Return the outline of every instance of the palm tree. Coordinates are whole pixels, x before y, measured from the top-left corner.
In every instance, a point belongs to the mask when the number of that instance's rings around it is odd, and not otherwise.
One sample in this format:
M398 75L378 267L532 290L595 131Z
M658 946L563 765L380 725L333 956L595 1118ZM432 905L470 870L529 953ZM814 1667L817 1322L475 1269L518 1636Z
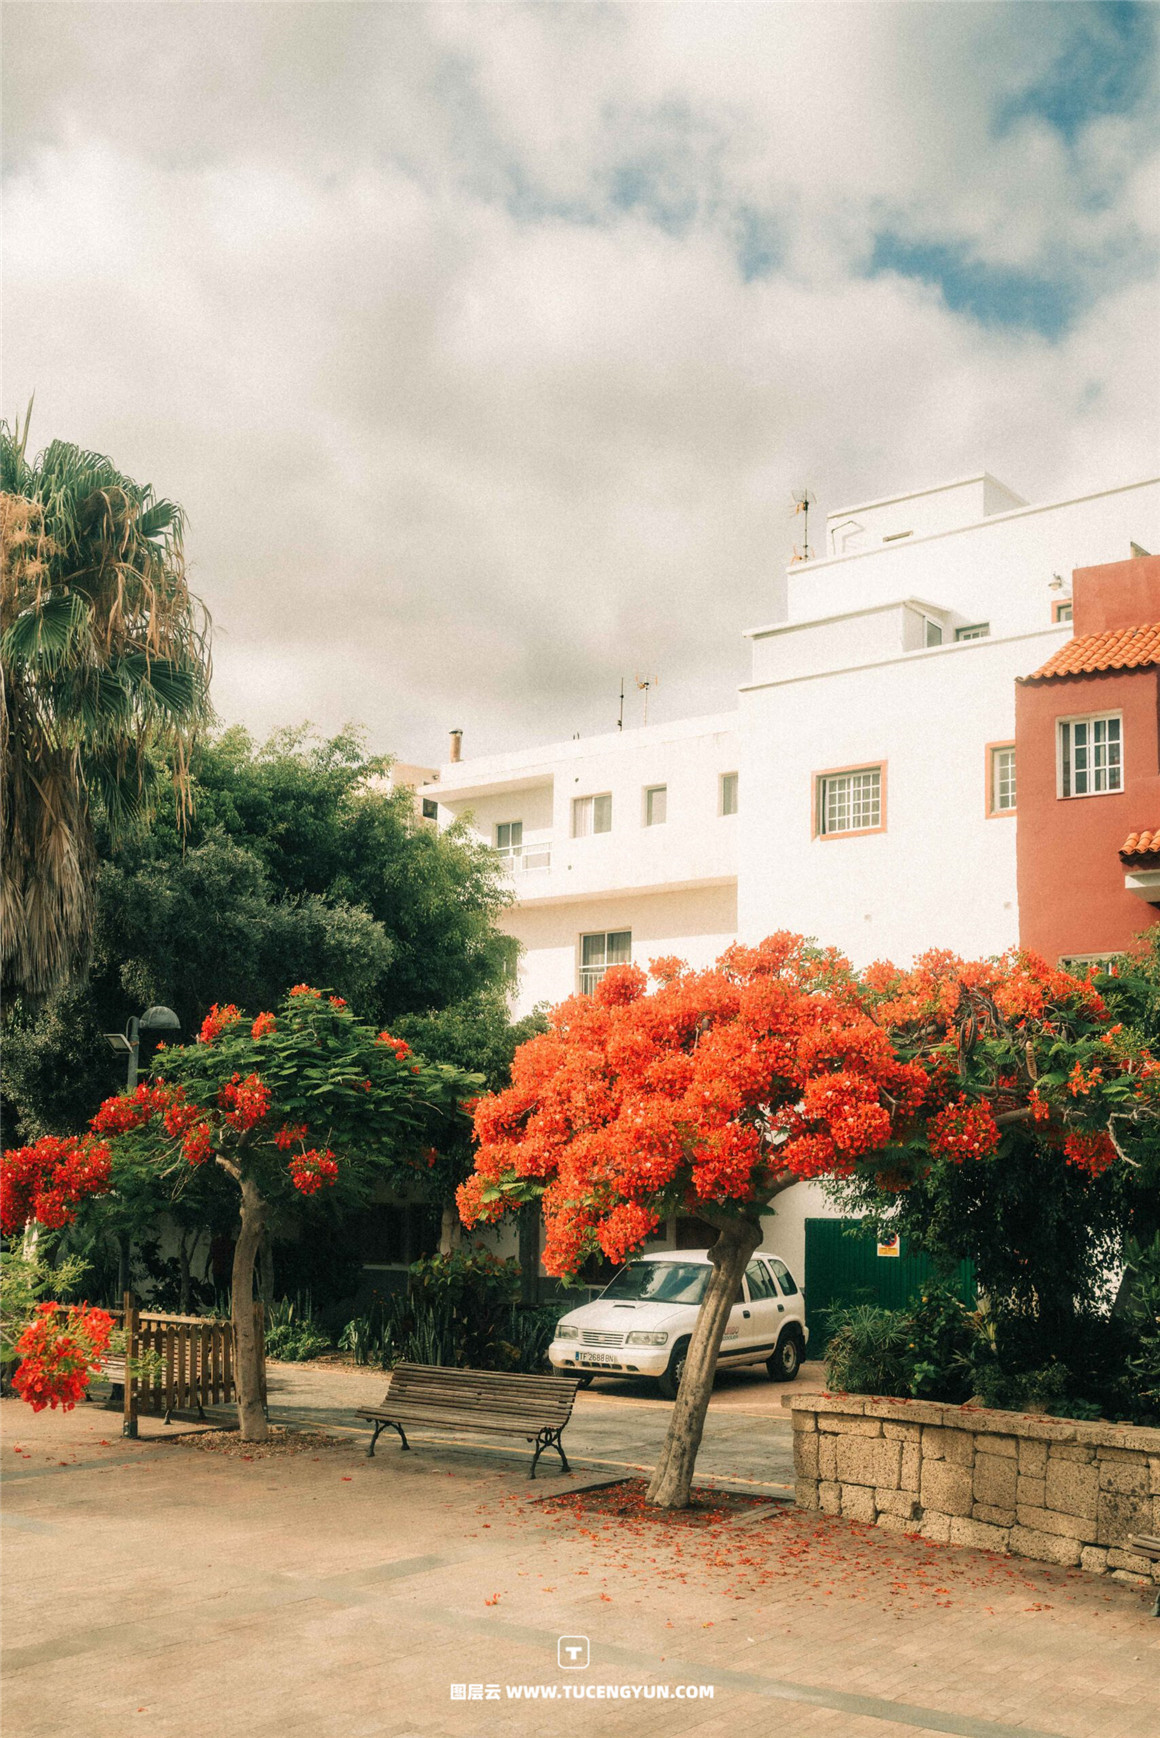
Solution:
M180 811L188 801L187 755L194 735L209 719L209 622L205 611L186 586L182 548L184 517L180 508L118 472L108 458L56 440L32 462L26 456L28 418L22 430L0 422L0 761L4 858L0 878L0 969L6 989L38 1000L84 965L91 935L95 865L93 813L100 808L114 837L146 818L158 794L158 764L170 764Z

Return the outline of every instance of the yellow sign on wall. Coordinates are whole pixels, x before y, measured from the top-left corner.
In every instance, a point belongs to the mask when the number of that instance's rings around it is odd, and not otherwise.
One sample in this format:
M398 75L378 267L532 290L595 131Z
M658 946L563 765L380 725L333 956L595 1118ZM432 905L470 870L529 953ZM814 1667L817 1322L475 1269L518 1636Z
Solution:
M877 1253L879 1257L891 1257L896 1258L900 1257L900 1237L896 1234L893 1236L877 1243Z

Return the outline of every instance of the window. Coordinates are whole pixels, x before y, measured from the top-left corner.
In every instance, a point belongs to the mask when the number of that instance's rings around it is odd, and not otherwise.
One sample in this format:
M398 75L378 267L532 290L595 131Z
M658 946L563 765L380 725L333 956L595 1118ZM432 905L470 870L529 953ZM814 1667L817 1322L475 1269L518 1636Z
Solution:
M955 630L955 641L960 642L976 640L990 636L990 624L985 622L960 627Z
M779 1284L784 1295L789 1296L797 1294L798 1288L786 1264L776 1257L770 1257L769 1261L778 1279Z
M1073 603L1071 599L1053 601L1051 608L1052 623L1069 623L1073 621Z
M580 955L579 986L582 994L591 994L609 966L631 962L631 930L582 935L580 939Z
M1060 968L1084 980L1095 974L1107 974L1118 975L1126 960L1126 956L1122 954L1106 954L1086 954L1071 956L1062 956L1059 960Z
M495 830L495 846L500 855L507 858L514 858L522 856L522 821L512 821L507 823L497 824Z
M611 794L605 794L577 798L572 801L572 836L576 838L611 832L612 799Z
M941 624L929 618L924 618L925 628L925 635L924 642L926 647L935 647L943 644L944 632Z
M422 798L422 817L426 820L437 820L438 816L438 803L435 799Z
M1059 787L1061 796L1066 797L1111 793L1123 789L1122 740L1122 720L1119 714L1059 720Z
M1013 814L1016 809L1016 776L1014 744L995 744L988 747L988 814L993 815Z
M738 775L735 771L721 775L719 794L719 812L722 816L735 815L738 811Z
M776 1297L776 1290L765 1264L759 1261L752 1261L746 1269L746 1277L751 1301Z
M882 819L883 769L880 765L816 775L816 803L815 824L816 834L826 836L881 830L884 824Z
M667 786L646 787L644 794L644 826L662 825L667 819Z

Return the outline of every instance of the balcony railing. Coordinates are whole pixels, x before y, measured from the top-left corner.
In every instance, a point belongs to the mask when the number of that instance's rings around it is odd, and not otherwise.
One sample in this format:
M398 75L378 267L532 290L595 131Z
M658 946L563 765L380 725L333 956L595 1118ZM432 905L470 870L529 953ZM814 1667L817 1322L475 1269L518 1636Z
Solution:
M546 871L551 869L551 844L536 845L530 844L508 847L497 847L495 852L513 876Z

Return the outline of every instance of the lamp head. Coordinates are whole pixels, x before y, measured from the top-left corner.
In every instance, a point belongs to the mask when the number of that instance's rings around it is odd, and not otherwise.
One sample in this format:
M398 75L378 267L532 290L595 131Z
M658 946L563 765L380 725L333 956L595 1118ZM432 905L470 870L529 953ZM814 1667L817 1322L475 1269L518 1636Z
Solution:
M167 1007L159 1005L151 1005L139 1019L140 1029L153 1032L172 1032L180 1030L180 1021L177 1015Z

